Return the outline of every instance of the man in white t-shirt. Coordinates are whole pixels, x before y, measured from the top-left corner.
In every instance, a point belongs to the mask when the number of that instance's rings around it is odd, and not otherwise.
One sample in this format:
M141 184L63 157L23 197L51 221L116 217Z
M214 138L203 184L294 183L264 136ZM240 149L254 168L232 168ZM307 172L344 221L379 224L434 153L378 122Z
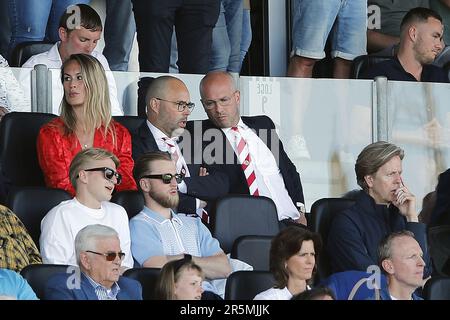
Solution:
M49 68L60 69L63 62L73 54L83 53L92 55L99 60L105 70L108 83L112 111L112 115L123 115L123 111L117 97L117 90L115 81L107 60L104 55L95 49L102 33L102 23L100 17L96 11L88 5L82 4L68 7L66 11L61 17L58 30L61 41L57 43L49 50L43 53L32 56L22 67L27 68L32 68L38 64L44 64ZM52 73L52 113L59 115L59 108L63 95L63 89L61 81L58 78L60 73ZM30 83L30 73L28 69L20 74L20 83ZM79 18L76 17L79 12Z
M69 176L76 192L75 198L62 202L51 210L44 218L41 223L40 248L44 263L77 265L74 244L75 235L84 227L93 224L101 224L114 228L119 235L121 250L126 254L122 264L126 269L134 266L130 248L130 236L127 213L124 208L109 201L116 184L120 183L121 177L117 170L120 161L114 154L99 148L88 148L77 154L72 161L69 170Z

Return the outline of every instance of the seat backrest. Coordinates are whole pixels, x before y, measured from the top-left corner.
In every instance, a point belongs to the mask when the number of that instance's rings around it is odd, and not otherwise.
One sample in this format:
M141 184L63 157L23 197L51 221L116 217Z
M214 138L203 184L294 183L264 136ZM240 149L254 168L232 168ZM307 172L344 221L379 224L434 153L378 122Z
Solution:
M154 296L155 292L155 288L158 277L161 269L157 268L132 268L125 271L123 275L129 278L131 278L140 282L142 286L142 292L143 300L151 300L156 298Z
M0 167L7 182L15 186L45 186L43 175L37 159L36 143L38 134L41 126L53 119L56 116L52 114L24 112L12 112L5 115L0 123Z
M129 218L130 219L139 213L144 207L144 197L140 191L132 191L128 190L114 193L111 199L111 202L115 203L125 208Z
M40 226L41 221L48 212L54 207L63 201L72 199L70 194L64 190L58 189L54 189L43 187L15 187L10 192L7 199L7 205L19 218L22 221L36 245L39 249Z
M45 289L49 278L54 274L67 272L68 265L42 264L31 264L22 269L20 273L27 281L39 299L43 299L44 297ZM76 268L75 266L71 268Z
M380 62L392 59L392 57L390 56L363 55L362 55L355 58L352 62L352 66L350 76L351 79L360 79L364 77L366 73L371 67Z
M249 264L253 267L253 270L264 271L269 271L270 252L271 242L274 236L255 236L251 235L249 236L242 236L238 238L234 241L231 253L231 258L238 259L245 262Z
M222 249L227 253L231 251L234 241L239 237L245 235L261 235L272 236L276 235L279 231L278 217L276 207L274 203L270 198L264 197L256 197L248 195L229 195L218 200L213 227L213 235L219 242Z
M324 279L331 274L331 268L329 259L326 250L328 236L333 218L339 213L352 206L356 201L352 199L340 198L323 198L314 202L311 208L311 230L318 233L322 236L323 246L319 255L318 272L319 279Z
M237 271L230 274L228 278L226 283L225 294L225 300L252 300L258 294L274 286L275 284L275 280L271 272L265 271Z
M440 277L436 276L438 277L433 277L428 280L425 285L423 291L423 296L425 300L450 300L450 277Z
M34 55L48 51L55 44L50 42L44 41L26 41L28 42L23 42L16 45L16 46L13 50L11 55L10 62L11 67L21 67L28 59Z
M146 119L136 116L113 116L114 120L118 122L127 128L130 133L134 132L137 128L139 128Z
M428 229L428 242L430 250L430 254L433 264L434 269L437 274L441 276L450 276L450 225L444 225L432 227Z

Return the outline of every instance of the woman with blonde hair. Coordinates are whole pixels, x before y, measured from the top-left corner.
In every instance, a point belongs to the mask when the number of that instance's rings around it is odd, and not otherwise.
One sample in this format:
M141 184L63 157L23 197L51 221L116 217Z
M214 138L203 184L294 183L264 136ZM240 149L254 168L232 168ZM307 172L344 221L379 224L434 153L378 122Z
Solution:
M69 180L69 167L72 160L77 153L83 149L94 147L105 149L115 154L121 163L118 171L122 177L122 183L115 188L119 191L124 190L137 190L132 174L134 163L131 156L131 136L126 128L112 119L108 85L103 67L95 57L85 54L73 54L65 61L61 69L61 79L64 89L64 95L60 107L60 116L43 126L40 130L37 143L38 159L48 187L63 189L75 196L75 191Z

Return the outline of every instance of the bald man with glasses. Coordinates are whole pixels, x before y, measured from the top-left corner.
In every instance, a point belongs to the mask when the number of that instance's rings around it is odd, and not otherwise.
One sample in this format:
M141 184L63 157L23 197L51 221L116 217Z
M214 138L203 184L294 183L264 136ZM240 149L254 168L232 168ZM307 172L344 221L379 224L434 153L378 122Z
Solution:
M45 289L44 296L46 300L142 300L142 288L140 283L135 280L120 276L121 263L127 255L121 249L119 235L113 228L99 224L95 224L86 226L79 231L75 238L75 246L77 261L79 268L68 268L66 273L62 273L52 276L49 280Z
M183 143L195 138L186 135L185 129L190 114L195 106L190 100L190 94L185 84L178 78L171 76L160 76L152 81L148 89L146 97L146 108L147 120L132 134L133 156L135 161L143 154L147 152L159 151L168 152L175 164L177 173L184 175L184 180L177 186L180 193L180 199L177 211L187 214L198 215L207 224L209 220L209 209L216 199L228 193L228 177L222 173L215 174L199 163L195 164L191 156L195 151L186 149L191 143ZM190 155L185 158L185 153Z
M122 251L126 254L122 262L123 268L133 268L133 262L130 246L130 237L127 213L124 208L109 201L116 185L120 184L122 177L116 170L120 163L117 157L109 151L98 148L89 148L81 151L73 159L69 168L69 177L76 193L73 199L62 202L48 212L41 222L40 246L43 263L77 265L77 258L74 245L74 239L78 232L87 225L100 224L114 228L119 235Z

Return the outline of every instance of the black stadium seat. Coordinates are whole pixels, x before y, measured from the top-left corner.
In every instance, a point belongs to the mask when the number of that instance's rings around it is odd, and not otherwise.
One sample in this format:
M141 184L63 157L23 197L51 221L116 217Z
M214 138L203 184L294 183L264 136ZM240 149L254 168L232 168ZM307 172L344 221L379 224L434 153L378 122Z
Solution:
M253 270L262 271L269 271L270 249L273 236L258 236L251 235L247 236L242 236L238 238L234 241L231 253L231 258L238 259L245 262L249 264L253 267Z
M363 55L355 58L352 62L352 67L350 75L351 80L352 79L364 79L366 73L371 67L380 62L392 59L392 57L388 56L365 55Z
M128 191L115 192L111 198L111 202L115 203L125 208L129 219L130 219L139 213L144 207L144 197L140 191L136 191L126 190Z
M44 41L28 41L17 44L11 55L10 62L10 67L21 67L31 56L48 51L55 44L50 42Z
M225 294L225 300L252 300L258 294L274 286L275 284L275 280L271 272L265 271L236 271L229 275L226 283Z
M20 273L27 281L39 299L43 299L47 282L49 278L55 274L60 273L68 272L73 273L78 272L77 267L65 265L45 264L31 264L22 269Z
M113 116L114 120L118 122L127 128L130 133L131 133L141 126L141 124L146 120L142 118L137 116Z
M129 278L131 278L140 282L142 286L142 290L143 300L151 300L156 298L154 296L155 292L155 286L161 269L157 268L133 268L125 271L123 275Z

